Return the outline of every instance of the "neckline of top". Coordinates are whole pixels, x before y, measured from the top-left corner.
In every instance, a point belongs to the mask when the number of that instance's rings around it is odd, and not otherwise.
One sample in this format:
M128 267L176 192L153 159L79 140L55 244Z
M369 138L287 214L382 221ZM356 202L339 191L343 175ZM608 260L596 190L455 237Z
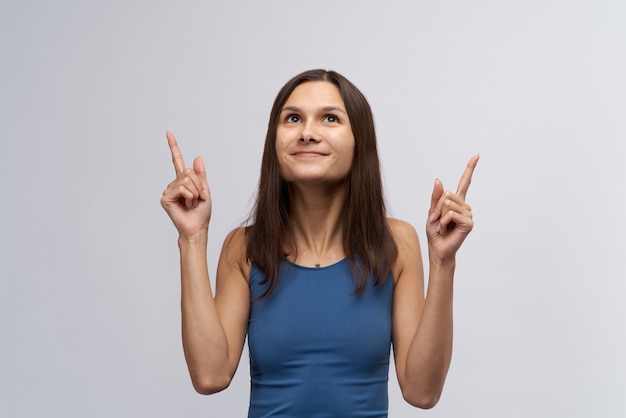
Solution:
M299 269L305 270L316 271L320 271L330 269L338 266L348 261L347 260L346 256L340 260L332 264L318 267L312 267L300 265L293 262L285 258L284 261L291 266L292 266Z

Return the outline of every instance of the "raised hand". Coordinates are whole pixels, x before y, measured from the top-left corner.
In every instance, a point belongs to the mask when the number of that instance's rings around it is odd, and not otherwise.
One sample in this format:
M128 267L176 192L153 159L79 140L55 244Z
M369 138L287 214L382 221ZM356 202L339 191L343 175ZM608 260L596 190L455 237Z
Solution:
M161 204L173 222L180 235L190 238L206 230L210 219L212 206L211 204L210 191L206 178L206 173L203 161L200 156L193 160L193 168L185 168L184 160L174 135L167 131L167 138L177 178L166 187L161 199Z
M454 259L457 251L473 227L471 207L464 201L471 182L473 172L480 156L476 155L470 159L460 180L456 193L444 189L442 182L438 178L435 183L431 199L431 204L426 228L431 259L435 257L436 262Z

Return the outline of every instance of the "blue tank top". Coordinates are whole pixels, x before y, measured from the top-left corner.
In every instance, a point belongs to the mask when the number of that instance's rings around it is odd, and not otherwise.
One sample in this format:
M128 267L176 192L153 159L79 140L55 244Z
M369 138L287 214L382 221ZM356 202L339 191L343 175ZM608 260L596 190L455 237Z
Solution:
M356 294L348 260L343 260L329 267L309 268L295 265L286 261L281 264L278 285L274 292L264 299L257 299L267 287L260 283L265 276L253 265L250 276L251 308L248 327L248 342L250 358L251 388L249 417L386 417L388 412L388 377L391 337L393 281L390 275L382 286L376 287L369 283L364 293Z

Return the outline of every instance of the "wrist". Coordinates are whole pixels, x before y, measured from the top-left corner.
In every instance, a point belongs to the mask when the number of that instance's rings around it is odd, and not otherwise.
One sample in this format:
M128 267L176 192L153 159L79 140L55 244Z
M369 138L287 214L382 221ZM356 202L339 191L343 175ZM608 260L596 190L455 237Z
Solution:
M429 256L429 262L431 270L433 269L448 270L454 270L456 265L456 260L454 256L447 258L440 258L436 256L431 253Z
M433 257L430 257L429 274L429 289L431 289L435 286L439 286L443 285L447 287L452 285L454 281L455 269L456 263L454 258L450 259L437 259Z
M206 247L208 242L208 228L193 234L187 235L180 234L178 240L178 244L180 248L199 247Z

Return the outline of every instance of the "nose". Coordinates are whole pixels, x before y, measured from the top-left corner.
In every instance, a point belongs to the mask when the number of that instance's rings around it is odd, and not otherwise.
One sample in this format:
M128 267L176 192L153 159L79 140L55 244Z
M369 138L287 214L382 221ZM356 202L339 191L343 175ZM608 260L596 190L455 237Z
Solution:
M308 143L319 142L320 138L319 139L319 134L317 132L314 128L312 122L308 122L310 123L305 124L301 133L301 137L299 141L299 142L304 143Z

